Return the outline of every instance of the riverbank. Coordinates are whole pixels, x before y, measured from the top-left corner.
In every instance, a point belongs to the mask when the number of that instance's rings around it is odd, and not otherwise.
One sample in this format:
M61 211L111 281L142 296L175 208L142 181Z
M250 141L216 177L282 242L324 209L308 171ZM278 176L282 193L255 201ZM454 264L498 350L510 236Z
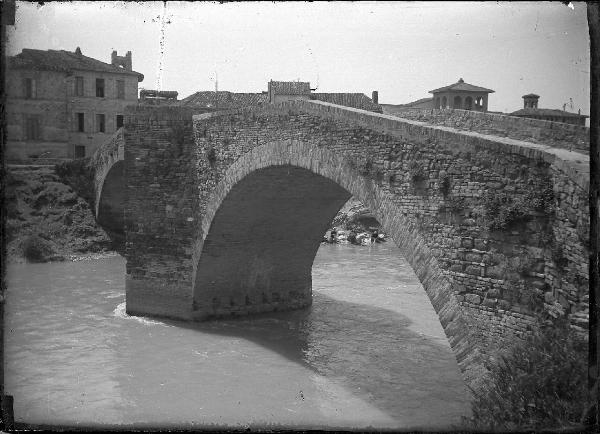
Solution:
M104 230L96 224L89 202L75 192L56 172L55 166L16 165L8 167L4 181L5 193L4 211L6 216L5 237L5 245L8 263L29 262L73 261L111 256L116 254L111 240Z

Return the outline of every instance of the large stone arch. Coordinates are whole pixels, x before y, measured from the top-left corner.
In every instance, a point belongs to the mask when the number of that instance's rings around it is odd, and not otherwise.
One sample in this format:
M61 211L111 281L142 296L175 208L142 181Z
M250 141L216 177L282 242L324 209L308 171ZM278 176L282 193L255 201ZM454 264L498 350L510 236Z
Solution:
M450 281L444 275L437 261L419 234L417 223L406 216L395 203L391 195L369 178L365 177L338 154L324 148L298 141L278 141L257 146L233 162L220 182L216 186L207 206L201 225L201 237L197 240L194 251L192 280L193 284L194 316L198 319L214 316L265 311L285 306L298 307L311 303L306 297L311 291L310 273L306 273L307 263L311 267L314 256L327 226L346 200L352 194L370 208L386 232L390 235L417 275L438 315L458 362L467 379L470 361L477 353L475 342L469 342L469 329ZM288 242L279 255L296 255L283 260L298 264L298 270L288 282L267 259L282 260L271 251L258 259L244 256L258 252L249 243L256 242L260 244L266 232L257 228L253 239L252 228L246 228L250 234L240 243L228 236L245 233L235 224L243 224L245 215L239 215L240 209L254 212L249 221L253 223L268 215L254 209L267 201L269 192L293 188L293 182L285 182L286 171L304 181L294 191L297 199L309 207L308 213L317 218L293 234L297 235L311 231L310 240L295 248ZM228 286L233 280L246 283L261 294L228 292ZM292 213L284 207L294 202L286 199L280 207L275 200L273 210L283 213L279 217L288 218ZM295 294L283 294L283 286L292 283ZM315 203L306 200L307 187L319 189L311 192ZM223 297L219 298L219 278L224 284ZM253 266L259 266L259 274L251 275ZM276 188L272 189L267 183L270 177ZM262 298L268 287L272 291ZM236 249L235 257L228 256ZM239 278L244 271L249 275ZM259 192L258 200L252 196ZM224 229L232 232L218 232ZM201 294L206 289L207 296ZM273 293L278 293L275 301ZM303 283L299 279L307 278Z

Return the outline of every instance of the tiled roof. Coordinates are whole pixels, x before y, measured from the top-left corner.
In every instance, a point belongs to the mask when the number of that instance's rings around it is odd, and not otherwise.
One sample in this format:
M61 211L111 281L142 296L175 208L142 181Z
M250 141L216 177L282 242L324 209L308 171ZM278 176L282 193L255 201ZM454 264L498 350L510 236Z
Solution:
M493 90L465 83L461 77L458 82L444 87L429 91L429 93L436 93L446 91L456 91L477 92L483 92L492 93L495 91Z
M381 113L382 113L382 108L379 104L375 104L369 97L361 93L311 93L310 98L314 100L318 100L334 104L350 107Z
M510 113L511 116L543 116L566 117L572 117L576 118L583 117L587 118L588 116L575 113L568 112L556 109L543 109L526 108Z
M390 107L399 108L410 108L414 106L433 101L433 98L429 97L431 98L422 98L418 100L409 103L403 104L393 105L389 105Z
M531 93L532 94L523 95L522 99L523 98L531 97L535 98L539 98L539 95L538 95Z
M230 109L269 103L268 93L235 93L227 91L199 91L177 102L178 105L188 107L218 109ZM318 100L335 104L382 113L382 108L365 95L360 93L315 93L309 95L312 100Z
M225 109L256 105L268 102L268 95L261 93L234 93L226 91L199 91L181 100L178 105L190 107L213 108Z
M310 82L299 82L277 81L272 81L272 79L269 83L269 89L272 93L282 95L301 95L310 94Z
M138 81L143 81L143 74L133 71L128 71L118 66L112 65L78 53L62 50L49 50L23 49L20 54L8 58L8 68L17 69L51 70L68 72L74 70L79 70L107 72L138 75Z

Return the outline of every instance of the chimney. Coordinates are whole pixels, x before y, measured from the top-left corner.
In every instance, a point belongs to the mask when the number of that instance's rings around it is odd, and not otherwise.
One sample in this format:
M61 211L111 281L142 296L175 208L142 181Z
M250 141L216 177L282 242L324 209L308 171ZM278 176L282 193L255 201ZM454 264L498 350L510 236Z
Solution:
M132 71L132 55L131 51L127 51L125 58L125 69L129 71Z
M378 91L373 91L372 94L372 100L374 104L378 104Z
M125 56L118 56L117 51L112 51L111 56L111 64L115 66L119 66L123 68L128 71L132 71L132 56L131 51L128 51Z

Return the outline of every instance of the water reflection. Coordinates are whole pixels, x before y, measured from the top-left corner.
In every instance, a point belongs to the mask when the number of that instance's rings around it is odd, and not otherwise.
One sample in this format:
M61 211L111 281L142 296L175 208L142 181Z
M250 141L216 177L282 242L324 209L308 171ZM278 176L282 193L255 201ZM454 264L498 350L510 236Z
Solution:
M201 332L247 340L259 345L317 373L339 384L362 400L369 402L397 421L411 419L418 426L430 426L429 412L437 418L458 422L456 413L465 410L465 403L457 399L457 391L464 388L459 377L449 378L447 366L452 365L452 358L448 346L411 329L412 322L409 317L392 310L337 299L322 293L315 293L312 307L299 311L264 314L257 318L228 320L217 323L183 323L175 321L164 321L169 324ZM425 408L429 410L415 421L414 411Z

